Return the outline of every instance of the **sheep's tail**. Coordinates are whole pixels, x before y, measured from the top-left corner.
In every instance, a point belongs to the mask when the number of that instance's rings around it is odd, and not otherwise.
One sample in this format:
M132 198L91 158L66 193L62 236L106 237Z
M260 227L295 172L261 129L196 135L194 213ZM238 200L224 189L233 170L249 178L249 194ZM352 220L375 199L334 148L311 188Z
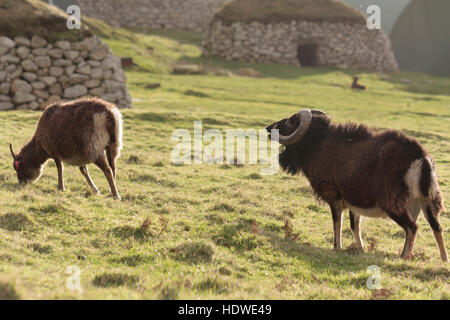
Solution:
M420 180L419 182L420 190L424 198L424 210L426 210L428 214L430 213L438 217L440 211L446 210L443 204L443 197L437 179L433 164L431 159L427 157L427 158L422 159L421 172Z
M120 151L123 147L122 140L122 134L123 130L122 117L121 113L117 107L114 107L109 110L112 117L110 124L111 124L108 128L108 132L110 136L110 143L109 141L110 148L114 150L115 158L118 158L120 155Z

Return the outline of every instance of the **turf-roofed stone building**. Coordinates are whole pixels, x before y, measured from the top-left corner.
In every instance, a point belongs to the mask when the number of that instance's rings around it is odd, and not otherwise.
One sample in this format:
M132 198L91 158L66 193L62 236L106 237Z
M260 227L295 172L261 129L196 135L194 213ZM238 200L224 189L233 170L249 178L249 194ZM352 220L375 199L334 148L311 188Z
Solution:
M314 66L350 68L378 71L398 71L398 66L389 39L382 30L368 30L366 18L361 12L338 0L235 0L226 5L215 14L204 40L203 49L205 54L218 56L231 60L238 60L257 63L271 63L306 66Z
M102 20L115 27L142 27L176 29L182 29L200 32L205 31L210 21L218 9L231 0L78 0L82 13L88 16Z
M68 30L66 25L67 15L62 11L39 0L2 0L0 8L0 110L22 109L37 110L42 109L52 103L84 97L98 97L113 103L120 107L131 107L132 101L126 83L126 76L121 65L121 59L115 56L106 44L98 37L92 34L88 27L83 24L81 30Z

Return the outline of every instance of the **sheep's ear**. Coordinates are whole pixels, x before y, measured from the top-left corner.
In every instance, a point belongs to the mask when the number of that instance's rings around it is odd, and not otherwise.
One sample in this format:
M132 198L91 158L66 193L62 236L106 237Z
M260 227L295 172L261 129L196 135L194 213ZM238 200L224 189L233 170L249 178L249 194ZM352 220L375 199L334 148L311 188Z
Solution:
M18 171L20 167L20 162L16 160L15 162L14 160L14 166L15 170L17 170Z

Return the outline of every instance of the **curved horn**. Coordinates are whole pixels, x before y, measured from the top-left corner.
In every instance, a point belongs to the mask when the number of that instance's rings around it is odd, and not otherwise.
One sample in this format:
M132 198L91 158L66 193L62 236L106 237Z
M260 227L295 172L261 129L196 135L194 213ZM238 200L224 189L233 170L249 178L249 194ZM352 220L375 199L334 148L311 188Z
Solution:
M297 116L299 119L300 123L298 127L291 135L287 136L285 136L278 134L279 142L280 144L285 145L291 145L297 143L304 135L307 131L311 123L312 119L312 114L310 110L306 109L307 110L302 110L298 112Z
M326 117L326 113L321 110L311 110L312 112L316 112L322 115L325 115Z
M12 156L15 161L16 157L16 156L13 150L12 145L10 142L10 151Z

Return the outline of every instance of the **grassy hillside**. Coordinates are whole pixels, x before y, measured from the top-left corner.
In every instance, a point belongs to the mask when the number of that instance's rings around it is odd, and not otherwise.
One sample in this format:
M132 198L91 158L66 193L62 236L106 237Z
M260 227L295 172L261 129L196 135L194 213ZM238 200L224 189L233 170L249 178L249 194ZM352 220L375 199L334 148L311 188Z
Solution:
M102 194L97 197L89 194L87 185L76 167L65 168L66 192L57 192L57 173L53 163L48 164L41 179L33 185L18 185L7 146L10 141L18 148L32 136L39 114L35 112L17 111L2 113L0 120L0 209L0 297L92 299L130 298L169 299L179 298L306 299L370 299L373 293L365 287L370 264L381 268L381 287L390 290L390 299L450 299L449 266L440 262L438 249L429 226L421 219L414 260L406 262L398 258L404 239L404 233L393 221L365 219L363 223L363 238L368 249L363 254L353 249L347 213L344 219L343 242L345 249L339 252L332 251L332 218L326 206L316 201L303 177L292 177L280 172L274 176L261 176L259 165L238 167L230 165L172 165L169 156L175 143L170 139L173 129L185 128L193 132L193 120L203 120L204 128L260 128L297 111L305 105L319 107L337 121L363 121L374 127L400 129L417 138L434 157L441 186L446 198L450 198L450 79L407 73L392 75L330 69L314 69L269 65L250 65L200 57L200 36L192 33L169 31L132 32L103 29L103 37L118 55L133 56L137 66L127 72L129 87L134 100L133 109L124 110L124 149L118 164L118 186L123 202L115 202L110 198L106 178L91 164L91 174ZM236 74L241 69L252 68L262 73L263 78L205 75L171 75L172 66L181 62L197 63L214 70L229 70ZM79 266L83 293L72 292L66 286L68 266ZM369 90L359 93L348 88L353 75L358 75ZM446 211L441 219L449 249L450 217ZM152 90L145 87L153 82L162 86Z

